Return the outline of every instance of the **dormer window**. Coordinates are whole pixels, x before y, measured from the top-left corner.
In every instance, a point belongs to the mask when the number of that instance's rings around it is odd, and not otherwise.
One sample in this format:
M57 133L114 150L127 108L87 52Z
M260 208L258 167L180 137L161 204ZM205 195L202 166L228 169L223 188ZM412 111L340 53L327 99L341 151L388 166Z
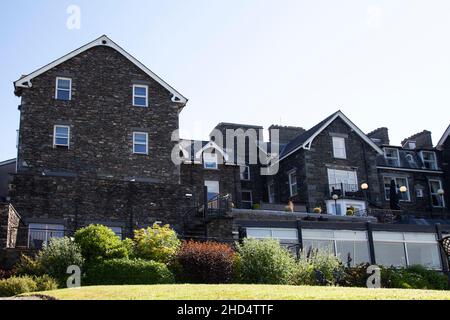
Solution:
M218 169L218 158L216 153L206 153L206 151L203 155L203 161L205 170L206 169Z
M146 107L148 107L148 86L146 85L133 85L133 106Z
M398 167L400 166L399 153L398 149L394 148L386 148L384 149L385 157L387 165L392 166Z
M346 159L346 155L345 138L339 137L332 137L333 145L333 153L335 158Z
M56 77L56 88L55 99L60 100L68 101L71 100L71 88L72 80L69 78Z
M428 151L422 151L421 154L422 159L424 167L424 168L432 170L437 170L437 164L436 155L434 152Z

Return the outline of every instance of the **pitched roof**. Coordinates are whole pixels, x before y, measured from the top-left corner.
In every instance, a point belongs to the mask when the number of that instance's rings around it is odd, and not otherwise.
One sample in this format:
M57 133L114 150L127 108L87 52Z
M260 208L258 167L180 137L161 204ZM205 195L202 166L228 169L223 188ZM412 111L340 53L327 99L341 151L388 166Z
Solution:
M444 144L445 142L448 138L450 134L450 125L449 125L444 134L439 141L436 147L436 148L440 150Z
M89 43L71 52L60 58L29 74L21 77L21 78L14 82L15 89L20 88L28 88L32 87L32 80L36 77L44 73L62 63L82 53L87 50L97 46L107 46L113 48L125 57L172 94L172 101L182 104L184 106L187 102L189 100L154 73L139 61L110 39L105 34Z
M354 124L339 110L326 118L314 126L310 129L299 135L290 142L281 150L280 155L280 160L284 159L301 148L308 149L310 148L311 144L317 135L318 135L336 119L339 117L349 126L367 143L380 154L383 154L383 151Z

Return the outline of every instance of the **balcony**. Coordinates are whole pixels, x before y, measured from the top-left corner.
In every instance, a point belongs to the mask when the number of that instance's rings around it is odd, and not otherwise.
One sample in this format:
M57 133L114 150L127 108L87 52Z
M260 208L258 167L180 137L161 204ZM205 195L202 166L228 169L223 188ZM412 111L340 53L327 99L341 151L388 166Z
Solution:
M364 199L364 194L363 192L357 184L352 184L341 183L337 184L329 184L329 189L330 197L334 196L332 195L337 195L341 198L347 198Z

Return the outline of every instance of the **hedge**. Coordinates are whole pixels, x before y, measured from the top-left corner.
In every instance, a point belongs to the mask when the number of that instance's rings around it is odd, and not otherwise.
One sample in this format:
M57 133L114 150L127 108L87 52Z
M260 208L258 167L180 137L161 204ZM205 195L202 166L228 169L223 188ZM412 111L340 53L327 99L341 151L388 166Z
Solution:
M144 284L170 284L175 282L174 277L165 264L153 261L148 261L140 259L123 259L116 259L100 261L91 265L87 271L86 279L83 279L82 284L91 285L121 285Z

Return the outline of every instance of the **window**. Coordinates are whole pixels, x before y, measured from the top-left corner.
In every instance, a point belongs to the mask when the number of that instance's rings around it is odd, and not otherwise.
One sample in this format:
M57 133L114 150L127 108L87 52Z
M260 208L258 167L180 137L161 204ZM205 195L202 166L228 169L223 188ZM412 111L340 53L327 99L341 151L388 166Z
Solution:
M57 77L56 80L56 88L55 99L59 100L63 100L67 101L71 100L71 88L72 80L69 78L65 78Z
M421 154L422 159L424 167L424 168L432 170L437 170L437 166L436 155L434 152L426 151L422 151Z
M207 169L218 169L218 158L216 153L206 153L206 151L203 155L203 160L204 168Z
M418 233L408 232L404 233L398 232L373 231L375 255L376 255L376 263L384 266L405 267L415 265L421 265L429 269L435 269L437 270L442 268L440 257L439 248L435 234L427 233Z
M415 164L414 158L412 154L407 154L405 157L408 162L410 166L414 166Z
M442 182L439 180L429 180L430 191L432 206L434 207L438 207L442 208L445 207L445 202L442 195L439 194L439 190L443 189L442 188Z
M400 166L399 153L398 149L394 148L385 148L384 150L386 162L388 166L393 166L398 167Z
M298 192L297 187L297 175L296 170L289 172L288 174L289 184L290 197L297 195Z
M303 244L303 250L307 252L312 249L322 249L339 257L344 264L350 263L351 266L353 266L364 263L370 262L368 239L367 232L363 231L339 230L304 229L302 230Z
M248 181L250 180L250 167L246 165L247 166L241 166L240 170L240 174L241 180Z
M136 106L144 107L148 107L148 86L146 85L133 85L133 105Z
M353 210L355 216L364 215L366 208L366 201L354 200L344 199L340 199L336 201L332 200L326 200L327 213L334 215L341 216L345 216L348 210Z
M419 198L423 198L423 189L419 188L416 187L416 197Z
M117 236L118 237L122 240L123 239L122 232L122 227L109 227Z
M144 132L134 132L133 135L133 153L136 154L148 154L148 133Z
M30 248L41 249L43 246L48 244L51 238L60 238L64 237L64 226L55 224L42 224L30 223L28 230L28 247Z
M275 187L274 182L270 182L272 183L269 183L268 188L268 197L269 203L275 203Z
M287 246L299 243L298 236L298 229L280 228L246 228L247 236L248 238L263 239L275 239L279 240L282 245Z
M346 159L346 155L345 138L339 137L332 137L333 145L333 150L334 156L335 158Z
M54 139L53 143L54 147L65 147L69 148L70 142L70 126L56 125L54 127Z
M358 187L357 172L355 171L340 170L332 169L328 169L328 176L330 191L332 194L336 190L341 190L345 192L354 192L358 191L359 185Z
M247 190L243 190L241 194L242 194L242 198L241 203L242 201L242 208L245 209L252 209L253 205L252 198L252 192Z
M407 178L399 177L384 177L385 198L388 202L390 199L390 193L391 181L394 180L396 187L397 193L399 197L400 201L404 201L409 202L410 200L410 192ZM404 185L407 189L408 190L404 193L400 192L400 188Z

